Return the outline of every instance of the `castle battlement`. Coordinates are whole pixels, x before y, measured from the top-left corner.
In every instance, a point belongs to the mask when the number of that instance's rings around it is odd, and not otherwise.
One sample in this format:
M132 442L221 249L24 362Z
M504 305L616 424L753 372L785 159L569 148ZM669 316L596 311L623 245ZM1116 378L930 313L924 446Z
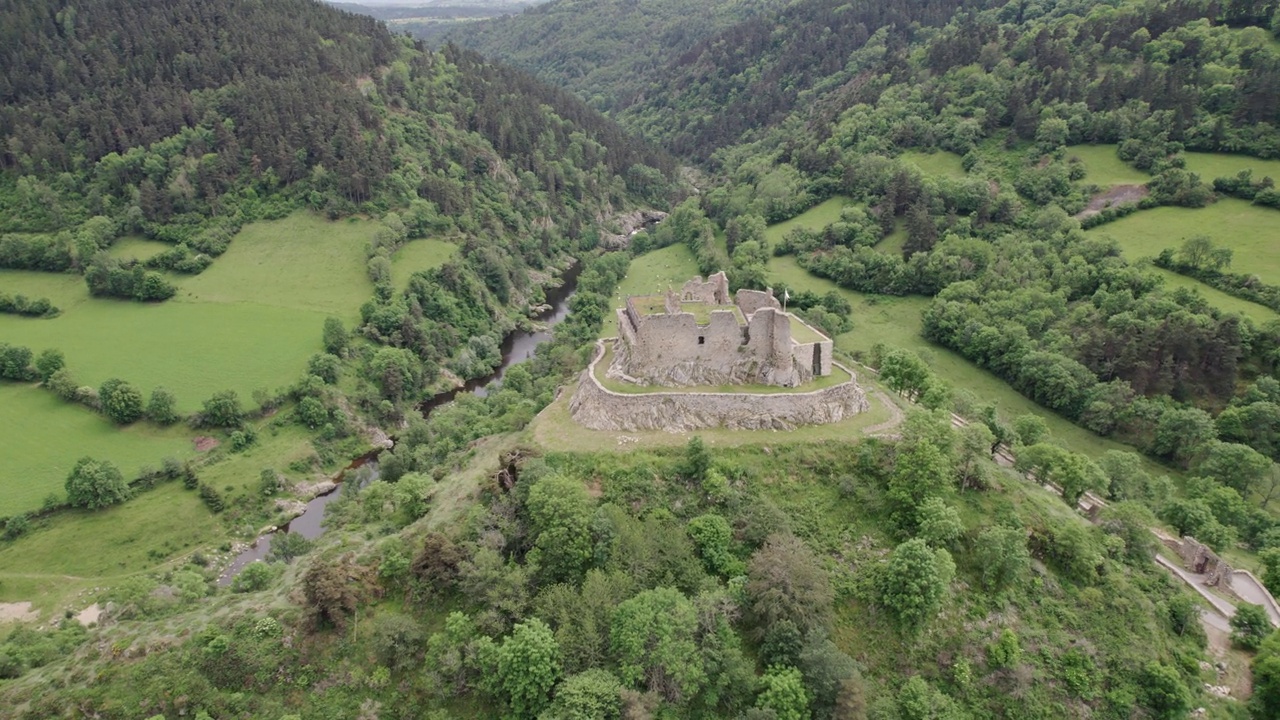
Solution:
M783 309L771 291L741 290L731 296L723 271L704 280L699 276L685 283L679 292L668 290L665 294L627 297L625 308L618 310L619 342L610 374L641 383L675 387L700 385L759 384L793 387L832 372L832 340Z

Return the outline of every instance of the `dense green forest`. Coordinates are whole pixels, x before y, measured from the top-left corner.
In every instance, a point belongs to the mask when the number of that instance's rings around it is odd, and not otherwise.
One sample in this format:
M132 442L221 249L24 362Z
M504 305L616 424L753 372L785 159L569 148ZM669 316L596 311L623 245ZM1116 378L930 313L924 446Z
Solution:
M367 19L302 0L175 3L98 0L72 8L51 2L0 9L5 72L0 89L0 268L79 277L92 295L173 304L185 278L216 269L244 226L301 211L375 221L363 257L371 294L348 323L331 316L301 379L247 409L233 393L217 393L190 416L120 379L85 388L56 350L0 344L0 377L97 411L118 425L189 423L242 455L301 425L332 467L368 425L393 431L395 446L378 454L377 477L354 467L326 512L326 534L315 544L288 533L224 588L204 548L156 555L166 561L95 588L106 622L87 630L71 619L0 635L0 717L627 718L859 719L1100 718L1273 718L1280 712L1280 648L1264 611L1245 605L1219 639L1202 624L1199 601L1153 561L1161 522L1279 583L1280 319L1256 320L1169 279L1182 276L1248 301L1274 304L1280 285L1222 239L1171 236L1154 270L1114 238L1122 222L1228 202L1274 214L1274 181L1245 171L1212 178L1195 171L1196 152L1280 157L1280 11L1273 2L1185 0L898 2L556 2L462 31L438 52ZM686 251L703 274L726 269L735 288L775 286L779 261L831 291L787 287L795 309L834 337L842 360L878 368L863 379L899 416L891 432L811 443L803 430L758 443L618 436L587 452L555 449L545 436L575 432L555 423L624 283L660 248ZM246 496L208 483L217 466L172 462L134 479L88 457L70 472L65 505L5 520L3 542L15 549L177 481L239 532L273 519L285 458L269 459ZM867 353L846 342L873 327L853 305L874 310L913 300L921 343L991 374L1045 411L1018 415L945 380L937 357L876 343ZM511 367L500 385L419 414L418 401L497 366L505 333L527 323L551 279L575 263L580 271L569 315L528 363ZM642 206L671 210L668 219L621 250L598 248L599 231L616 212ZM396 280L397 252L429 237L457 247L433 267ZM28 323L57 322L54 302L1 292L2 309ZM147 259L111 255L113 245L134 234L167 244ZM817 228L785 223L820 203L837 208ZM1251 699L1221 698L1205 688L1223 682L1253 690ZM1088 430L1090 451L1067 449L1072 423ZM1108 503L1088 520L1075 509L1088 492ZM1097 171L1100 156L1119 168L1113 183Z

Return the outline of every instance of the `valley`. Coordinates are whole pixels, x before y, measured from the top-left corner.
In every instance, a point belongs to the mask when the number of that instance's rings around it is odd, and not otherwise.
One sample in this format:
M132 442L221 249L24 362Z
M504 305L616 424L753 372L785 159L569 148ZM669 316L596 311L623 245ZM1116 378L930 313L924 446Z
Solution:
M370 7L299 0L86 0L73 7L37 0L0 11L0 246L0 719L99 718L766 720L974 720L1002 717L1259 720L1280 714L1280 635L1269 596L1280 592L1280 162L1280 16L1270 4L1164 0L1079 3L609 0ZM634 295L648 298L619 329L617 313Z

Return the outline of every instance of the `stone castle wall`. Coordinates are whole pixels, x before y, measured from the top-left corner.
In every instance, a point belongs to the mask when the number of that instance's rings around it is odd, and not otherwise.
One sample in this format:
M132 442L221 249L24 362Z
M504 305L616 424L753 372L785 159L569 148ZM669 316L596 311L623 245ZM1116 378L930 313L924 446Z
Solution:
M739 289L735 295L735 302L747 317L764 308L782 309L780 304L773 295L771 291L761 291L745 289Z
M614 431L666 430L685 431L711 428L792 430L799 426L838 422L867 410L870 405L855 378L841 384L807 393L699 393L695 392L617 393L604 388L595 377L595 369L604 352L604 341L599 342L595 359L582 374L570 404L570 414L579 424L590 429Z
M798 344L793 345L793 356L795 365L797 369L803 368L807 369L810 375L823 376L829 375L832 371L833 364L833 342L827 339L826 341ZM818 357L815 364L815 353Z

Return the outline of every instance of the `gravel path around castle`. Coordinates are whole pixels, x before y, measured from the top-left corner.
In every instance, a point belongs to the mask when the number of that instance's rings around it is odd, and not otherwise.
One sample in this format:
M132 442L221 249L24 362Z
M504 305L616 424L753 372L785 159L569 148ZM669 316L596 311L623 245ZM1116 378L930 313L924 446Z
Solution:
M872 395L888 409L891 415L889 419L883 422L864 429L863 434L869 437L880 437L885 438L897 436L891 432L901 424L905 415L899 406L880 390L873 390Z

